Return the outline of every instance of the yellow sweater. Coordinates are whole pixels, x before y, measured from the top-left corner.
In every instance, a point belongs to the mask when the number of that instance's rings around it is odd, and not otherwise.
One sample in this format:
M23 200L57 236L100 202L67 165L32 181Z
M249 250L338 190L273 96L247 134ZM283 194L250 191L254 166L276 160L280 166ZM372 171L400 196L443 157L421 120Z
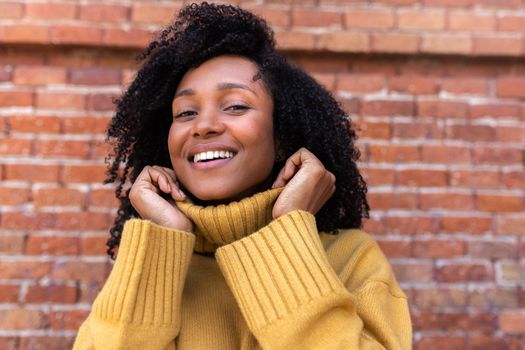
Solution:
M126 222L117 258L110 276L94 302L91 313L80 328L73 349L175 349L179 350L242 349L411 349L411 324L406 296L399 287L386 259L373 239L362 230L343 230L336 236L317 232L314 215L303 211L294 211L271 221L271 209L281 190L264 191L242 201L214 207L201 207L185 202L177 205L196 225L195 234L162 227L148 221L135 219Z

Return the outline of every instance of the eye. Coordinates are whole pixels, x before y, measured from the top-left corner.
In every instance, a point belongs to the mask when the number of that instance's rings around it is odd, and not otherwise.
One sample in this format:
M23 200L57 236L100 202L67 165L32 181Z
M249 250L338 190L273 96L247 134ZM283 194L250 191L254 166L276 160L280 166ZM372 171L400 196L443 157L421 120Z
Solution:
M232 105L226 108L226 110L229 110L234 112L238 112L250 109L250 107L244 105L236 104L237 105Z
M197 113L194 111L188 110L179 113L175 115L174 116L175 119L184 117L188 117L193 115Z

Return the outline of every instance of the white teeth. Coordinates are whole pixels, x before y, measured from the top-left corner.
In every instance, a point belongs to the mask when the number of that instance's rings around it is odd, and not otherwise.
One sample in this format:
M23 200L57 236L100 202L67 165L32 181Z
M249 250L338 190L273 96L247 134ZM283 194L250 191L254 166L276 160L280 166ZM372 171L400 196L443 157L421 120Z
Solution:
M232 153L234 152L226 151L206 151L208 152L203 152L195 154L193 157L193 162L198 162L206 160L219 159L232 158L234 154Z

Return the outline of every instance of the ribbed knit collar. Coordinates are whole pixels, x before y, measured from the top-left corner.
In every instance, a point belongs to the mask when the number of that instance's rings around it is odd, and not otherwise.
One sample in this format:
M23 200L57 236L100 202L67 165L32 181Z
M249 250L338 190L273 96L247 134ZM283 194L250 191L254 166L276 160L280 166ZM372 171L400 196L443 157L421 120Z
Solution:
M194 234L196 238L194 251L200 253L210 253L215 251L219 247L233 242L255 232L264 226L271 222L273 205L283 188L281 188L264 191L238 201L216 206L207 206L205 207L193 204L188 200L184 202L177 202L177 207L189 218L194 222L195 226Z

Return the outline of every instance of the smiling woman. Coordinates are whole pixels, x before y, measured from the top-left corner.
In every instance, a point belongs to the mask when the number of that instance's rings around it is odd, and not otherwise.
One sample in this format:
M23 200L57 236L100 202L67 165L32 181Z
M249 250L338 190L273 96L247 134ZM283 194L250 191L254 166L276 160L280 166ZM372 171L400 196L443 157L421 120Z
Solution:
M359 229L368 214L366 186L356 165L359 155L351 122L332 96L305 72L289 63L276 50L272 32L263 19L237 7L204 3L183 7L175 23L166 28L140 57L147 60L119 102L107 136L115 143L108 181L117 183L116 194L121 203L108 243L108 252L117 262L79 331L74 349L410 349L411 327L406 297L399 287L388 262L371 236Z

